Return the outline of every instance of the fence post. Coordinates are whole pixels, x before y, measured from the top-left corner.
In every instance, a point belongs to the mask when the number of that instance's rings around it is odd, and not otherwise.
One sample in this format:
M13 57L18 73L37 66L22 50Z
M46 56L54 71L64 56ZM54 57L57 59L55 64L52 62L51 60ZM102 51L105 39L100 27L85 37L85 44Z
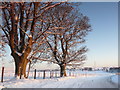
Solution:
M51 71L51 77L53 77L53 71Z
M69 76L71 76L71 71L69 71Z
M50 72L50 79L52 77L51 74L51 69Z
M43 79L45 79L45 69L43 72Z
M57 77L57 71L55 71L55 77Z
M34 79L36 79L36 70L35 68L34 75Z
M55 75L55 71L53 71L53 78Z
M1 82L3 82L4 72L4 67L2 67L2 71Z

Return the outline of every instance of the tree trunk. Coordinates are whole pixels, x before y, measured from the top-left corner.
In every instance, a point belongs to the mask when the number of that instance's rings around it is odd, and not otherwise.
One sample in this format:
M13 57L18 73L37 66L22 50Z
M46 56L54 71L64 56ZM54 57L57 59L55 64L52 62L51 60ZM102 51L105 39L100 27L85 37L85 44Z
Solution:
M21 76L26 78L26 67L28 62L27 59L24 59L23 61L22 60L17 63L15 63L15 76L17 77L17 76L20 76L21 75ZM22 62L21 62L22 61Z
M30 61L28 69L27 78L28 78L31 66L31 62Z
M19 68L21 68L20 74L23 75L21 76L27 78L26 73L26 69L28 62L27 57L26 59L24 58L20 60L22 61L21 62Z
M66 66L67 65L63 64L61 65L60 66L60 77L67 76L66 71Z
M18 56L18 55L14 53L10 54L13 56L15 63L15 77L20 76L21 74L21 76L26 78L26 67L28 63L28 62L27 58L23 58L23 56Z

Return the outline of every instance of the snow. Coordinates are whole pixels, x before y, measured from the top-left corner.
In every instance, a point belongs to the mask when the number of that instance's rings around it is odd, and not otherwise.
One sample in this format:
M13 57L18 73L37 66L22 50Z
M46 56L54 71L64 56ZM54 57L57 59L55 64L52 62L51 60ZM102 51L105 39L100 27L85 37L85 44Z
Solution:
M22 53L20 53L16 51L16 53L18 56L22 56Z
M120 85L119 81L120 79L120 75L115 75L111 77L111 81L116 84Z
M30 33L29 38L32 38L32 35Z
M117 76L113 73L109 73L101 71L83 71L78 70L74 71L74 73L75 75L64 77L57 77L57 78L55 77L51 78L47 77L46 79L38 78L37 76L37 79L30 78L28 79L19 79L13 78L7 79L2 83L0 83L0 88L118 88L118 84L117 86L118 81L116 80L118 80ZM111 82L115 82L115 84L114 84Z
M5 88L4 86L0 86L0 89Z

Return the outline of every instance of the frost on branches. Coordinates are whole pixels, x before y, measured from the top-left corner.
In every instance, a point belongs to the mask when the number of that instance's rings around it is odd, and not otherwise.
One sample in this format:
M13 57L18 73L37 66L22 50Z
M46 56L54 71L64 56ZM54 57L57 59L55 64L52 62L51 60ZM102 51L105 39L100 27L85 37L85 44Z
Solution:
M11 50L11 55L13 56L15 64L15 75L16 77L22 75L23 77L27 77L26 74L26 67L30 60L26 58L30 55L29 54L33 51L33 49L36 45L39 46L43 43L43 39L42 34L43 35L46 29L45 30L44 24L45 20L42 17L44 13L45 12L46 12L50 9L59 5L63 3L64 2L53 3L55 2L0 2L0 9L2 17L2 23L0 26L1 29L3 34L4 34L8 42L7 43L9 46Z
M41 60L54 63L59 65L60 67L60 73L61 77L64 76L66 76L66 66L81 66L84 62L86 59L86 55L84 54L88 51L87 50L86 46L83 46L83 44L85 41L85 39L84 39L88 33L89 32L91 31L91 27L89 23L89 18L78 11L77 6L73 4L62 4L51 9L47 12L44 13L44 17L42 18L46 17L48 18L45 18L46 23L45 21L46 28L50 28L49 29L44 35L45 43L44 48L46 45L46 47L43 53L39 52L40 53L35 56L38 56L33 58L38 59L40 59L36 57L43 57L43 58L39 60ZM44 55L41 55L42 54Z
M1 29L3 34L4 35L11 50L11 55L13 56L15 64L15 76L18 77L21 75L26 78L28 74L26 76L26 68L28 63L30 63L35 60L35 61L38 60L50 62L57 64L60 66L60 71L61 77L66 75L66 70L65 72L66 66L67 66L71 64L81 65L86 58L85 53L88 49L85 47L81 47L81 44L85 42L85 41L84 37L89 33L87 32L91 31L91 27L88 22L90 22L89 21L88 17L83 15L83 14L78 11L76 3L72 4L65 2L14 2L1 2L0 4L0 8L2 16L2 23L0 26Z

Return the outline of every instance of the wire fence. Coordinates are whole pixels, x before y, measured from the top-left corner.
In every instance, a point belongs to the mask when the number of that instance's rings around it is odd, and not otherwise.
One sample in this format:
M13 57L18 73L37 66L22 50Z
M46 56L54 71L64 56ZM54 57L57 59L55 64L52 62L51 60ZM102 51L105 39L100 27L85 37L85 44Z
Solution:
M60 77L60 70L38 70L34 69L36 70L30 72L29 77L30 78L39 79L39 78L43 79L48 78L55 78ZM76 76L77 74L78 73L74 73L76 72L71 70L66 70L67 77L68 76Z
M35 70L31 70L29 73L28 79L44 79L55 78L59 78L60 76L60 70L56 69L57 70L40 70L34 69ZM3 82L11 79L14 78L14 71L12 70L6 70L5 67L3 71L3 66L0 74L1 82ZM66 72L67 76L75 76L73 77L79 76L83 76L87 77L88 76L87 72L82 73L84 72L81 71L80 73L80 70L75 70L67 69ZM95 74L90 74L89 72L89 76L92 75L92 76ZM28 73L27 71L26 73Z

